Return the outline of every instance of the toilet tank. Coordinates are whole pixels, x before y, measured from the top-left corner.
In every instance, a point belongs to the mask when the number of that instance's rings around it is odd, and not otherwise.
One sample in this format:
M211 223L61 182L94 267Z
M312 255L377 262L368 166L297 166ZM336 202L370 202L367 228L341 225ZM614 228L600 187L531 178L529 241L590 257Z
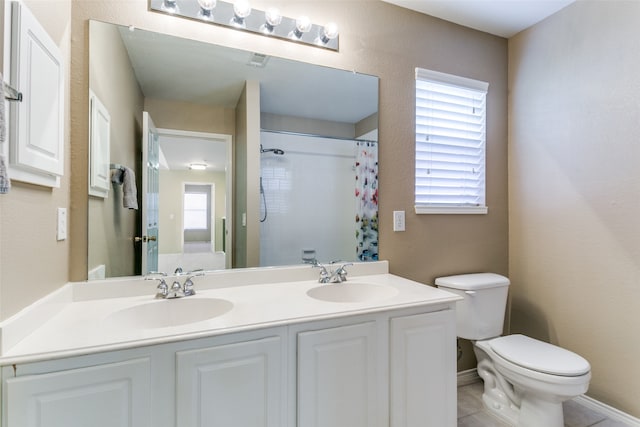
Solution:
M480 340L500 336L503 331L504 320L508 290L510 282L508 278L494 273L475 273L437 278L435 282L436 286L461 296L463 300L457 302L456 308L457 328L457 336L463 338L471 340Z

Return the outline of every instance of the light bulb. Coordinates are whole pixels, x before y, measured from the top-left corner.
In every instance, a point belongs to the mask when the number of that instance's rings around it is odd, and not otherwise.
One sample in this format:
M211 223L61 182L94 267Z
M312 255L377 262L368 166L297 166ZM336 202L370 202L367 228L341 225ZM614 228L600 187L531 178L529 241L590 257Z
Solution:
M309 17L305 16L300 16L296 21L296 28L299 32L304 33L305 33L311 30L312 24Z
M295 28L290 32L290 37L295 40L300 40L305 33L311 30L312 24L308 16L300 16L296 21Z
M282 20L282 16L277 8L270 8L265 11L265 23L259 28L263 33L268 35L273 34L275 27L279 25Z
M248 0L236 0L233 7L234 11L234 15L230 21L230 25L239 28L246 28L245 19L247 17L251 14L251 6Z
M265 18L267 23L272 26L274 27L280 24L282 20L282 16L277 8L269 8L265 13Z
M197 0L199 5L202 9L206 11L210 11L214 9L216 7L217 1L218 0Z
M213 15L212 11L216 6L218 0L197 0L199 5L201 9L198 13L198 18L209 21L213 20Z
M237 17L241 18L245 18L249 16L251 13L251 6L248 0L236 0L234 3L234 13Z
M334 22L328 22L319 32L317 41L321 44L325 45L337 37L339 33L337 24Z
M329 40L334 39L339 35L337 23L333 22L328 22L330 23L326 24L323 30L324 36L329 39Z

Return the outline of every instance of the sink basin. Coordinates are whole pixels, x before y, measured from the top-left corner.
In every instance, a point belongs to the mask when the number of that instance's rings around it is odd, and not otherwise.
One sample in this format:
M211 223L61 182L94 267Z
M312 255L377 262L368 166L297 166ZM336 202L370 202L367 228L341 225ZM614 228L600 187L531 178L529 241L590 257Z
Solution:
M397 289L388 286L368 283L348 282L334 284L324 284L313 288L306 292L308 296L315 299L330 302L344 303L365 302L390 298L394 296L398 293Z
M233 308L233 303L224 299L210 298L199 298L190 297L181 299L157 300L123 309L112 314L105 319L105 323L111 326L141 329L158 328L178 326L210 319L226 313Z

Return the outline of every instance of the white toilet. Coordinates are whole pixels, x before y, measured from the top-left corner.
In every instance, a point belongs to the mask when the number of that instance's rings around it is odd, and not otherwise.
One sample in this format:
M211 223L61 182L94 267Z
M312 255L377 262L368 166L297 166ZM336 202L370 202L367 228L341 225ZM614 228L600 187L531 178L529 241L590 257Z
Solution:
M556 346L521 335L500 336L502 332L509 284L509 279L500 275L489 273L478 273L436 278L435 285L464 297L456 304L457 336L472 341L478 363L477 370L484 383L483 401L488 409L511 425L523 427L564 427L562 403L587 391L591 375L588 361L576 354Z

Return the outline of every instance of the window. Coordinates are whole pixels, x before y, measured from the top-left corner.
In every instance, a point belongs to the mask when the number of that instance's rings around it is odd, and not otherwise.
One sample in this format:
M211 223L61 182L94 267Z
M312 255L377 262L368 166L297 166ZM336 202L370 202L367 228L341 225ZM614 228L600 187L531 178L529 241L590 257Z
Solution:
M204 230L208 229L208 193L184 193L184 230Z
M417 214L428 213L488 213L485 201L485 144L486 122L486 98L488 83L423 69L416 68L416 150L415 173L415 208Z

